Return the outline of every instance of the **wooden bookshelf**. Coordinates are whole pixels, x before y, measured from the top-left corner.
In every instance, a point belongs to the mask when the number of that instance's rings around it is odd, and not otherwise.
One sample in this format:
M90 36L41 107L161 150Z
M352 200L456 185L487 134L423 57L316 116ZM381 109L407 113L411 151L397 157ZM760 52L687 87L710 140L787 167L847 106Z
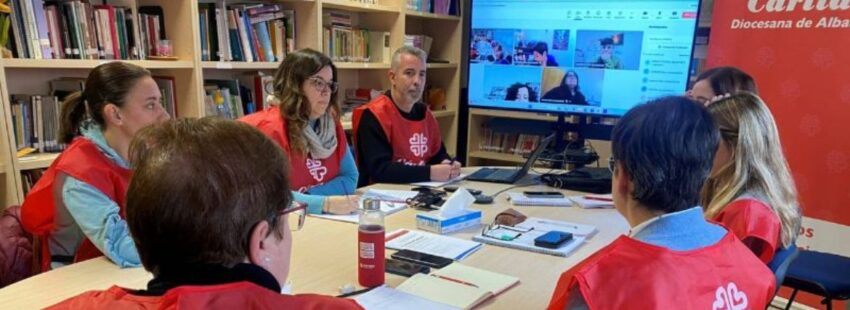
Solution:
M320 0L323 8L334 9L353 12L380 13L399 13L401 8L397 5L400 3L393 3L392 5L376 4L369 4L348 0Z
M338 69L349 69L353 70L366 69L381 69L386 70L390 69L390 63L383 63L361 62L337 62L333 64L335 64Z
M41 169L46 168L58 157L59 153L37 153L18 158L18 170L26 170Z
M44 59L40 60L26 59L3 59L3 67L8 68L33 69L91 69L102 64L115 61L117 60L88 60L66 59ZM136 60L119 60L126 62L135 64L148 69L190 69L194 68L194 63L190 60L164 61L158 61L146 60L142 61Z
M436 19L441 20L454 21L456 22L461 20L461 17L452 15L436 14L432 13L428 13L413 11L406 11L406 15L411 18Z
M277 62L226 62L206 61L202 61L200 66L204 69L232 70L276 70L280 64Z
M514 154L504 153L485 151L474 151L469 153L469 158L491 160L504 162L515 163L522 163L526 162L526 159L519 155Z
M417 12L406 9L406 0L377 0L375 5L347 0L251 0L247 1L227 0L227 4L248 3L272 3L295 12L296 48L310 48L322 51L323 13L330 10L352 13L355 26L390 33L390 53L403 44L405 34L425 34L434 38L430 54L449 63L429 63L428 84L446 89L447 109L433 112L440 125L446 147L451 154L456 153L457 135L457 118L459 109L462 17ZM159 6L163 8L166 36L172 43L173 54L178 60L121 60L149 69L156 76L174 76L176 85L178 117L206 117L204 105L204 79L235 79L246 72L260 71L272 76L280 62L232 62L202 61L199 10L198 3L212 3L206 0L115 0L108 3L117 6L133 7L134 12L140 6ZM11 109L10 94L47 94L49 89L48 81L61 77L86 77L91 69L101 64L116 60L36 59L0 59L0 101L2 105L0 122L0 200L7 206L21 203L24 197L21 176L22 171L47 168L59 154L33 154L17 159ZM390 68L389 59L382 62L357 63L353 62L336 62L341 91L352 88L388 89L390 85L386 74ZM350 131L351 125L349 120L343 124L345 129ZM461 11L467 1L459 1Z
M427 64L427 69L456 69L458 68L458 64L454 63L431 63Z

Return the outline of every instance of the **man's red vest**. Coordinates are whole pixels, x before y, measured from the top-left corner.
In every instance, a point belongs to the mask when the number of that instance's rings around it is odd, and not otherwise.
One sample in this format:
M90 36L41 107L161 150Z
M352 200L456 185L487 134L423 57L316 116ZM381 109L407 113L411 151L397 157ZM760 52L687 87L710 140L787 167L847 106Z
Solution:
M778 217L767 204L756 199L748 198L733 201L725 206L712 220L721 224L734 234L741 240L748 238L755 238L762 241L762 246L755 250L760 251L755 254L766 264L772 260L780 242L781 223Z
M764 309L773 297L775 279L771 271L761 262L731 233L727 233L718 243L704 248L688 251L674 251L622 236L577 266L561 275L549 305L549 310L564 309L573 288L577 287L590 309L709 309L716 310L729 309Z
M218 285L200 286L182 286L171 289L162 296L147 296L133 295L127 290L114 286L104 291L90 291L63 301L46 309L362 309L354 300L309 294L297 295L284 295L245 281Z
M77 137L56 159L29 192L21 208L21 215L23 227L29 232L46 241L46 237L55 229L54 222L56 203L61 197L54 197L54 186L58 172L70 176L95 188L119 205L121 218L125 217L125 198L131 175L131 171L121 167L105 156L93 142L83 137ZM77 249L75 257L75 262L101 256L101 252L86 238ZM46 242L42 242L42 270L49 270L50 254Z
M369 103L354 110L353 115L353 131L357 132L363 111L368 109L378 120L393 150L393 161L403 163L407 165L426 165L430 159L438 153L442 145L439 123L427 108L424 120L418 121L406 120L400 113L391 99L384 94ZM356 138L354 142L357 145Z
M324 159L314 159L310 156L304 156L304 154L293 152L290 146L286 129L286 120L282 117L279 107L275 106L243 117L238 120L257 128L278 144L286 154L289 161L289 168L291 189L295 191L304 192L315 186L323 184L337 177L340 172L340 165L347 151L346 136L340 122L336 122L336 131L338 143L337 147L332 155Z

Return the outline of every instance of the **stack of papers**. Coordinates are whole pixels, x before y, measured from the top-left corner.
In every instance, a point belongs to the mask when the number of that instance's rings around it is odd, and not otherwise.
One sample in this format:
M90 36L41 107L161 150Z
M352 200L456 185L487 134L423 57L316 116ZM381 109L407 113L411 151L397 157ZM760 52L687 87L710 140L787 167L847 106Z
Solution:
M380 286L353 299L365 309L370 310L413 309L453 310L458 308L436 302L405 292L385 286Z
M435 188L443 187L443 186L464 180L468 175L469 174L460 174L460 175L450 180L443 182L436 181L424 182L411 183L411 185L416 186L421 186Z
M532 198L527 196L522 193L515 192L508 193L511 203L516 206L562 206L567 207L573 205L573 200L567 197L555 198Z
M429 275L421 274L416 274L404 282L395 289L380 287L355 299L362 306L367 309L469 309L519 283L518 278L468 266L458 263L454 263Z
M468 256L480 248L483 244L476 242L452 237L444 236L422 231L400 229L386 234L386 247L390 249L401 250L405 249L447 258L455 260L460 260Z
M362 195L358 204L359 208L362 208L364 200L368 198L381 200L381 209L384 213L385 216L395 213L404 209L407 207L406 200L414 197L419 193L415 191L387 190L370 189ZM359 222L359 214L355 212L355 213L343 215L325 214L310 214L314 217L344 222L357 223Z

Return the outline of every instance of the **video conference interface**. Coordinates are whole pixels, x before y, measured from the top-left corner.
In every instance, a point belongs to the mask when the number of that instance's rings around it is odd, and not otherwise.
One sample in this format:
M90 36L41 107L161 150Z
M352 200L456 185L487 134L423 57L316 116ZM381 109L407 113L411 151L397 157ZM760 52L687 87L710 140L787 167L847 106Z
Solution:
M686 91L699 0L638 1L624 0L612 1L562 0L558 1L522 0L475 0L473 5L469 52L469 106L553 112L593 114L620 116L634 105L665 95L681 94Z

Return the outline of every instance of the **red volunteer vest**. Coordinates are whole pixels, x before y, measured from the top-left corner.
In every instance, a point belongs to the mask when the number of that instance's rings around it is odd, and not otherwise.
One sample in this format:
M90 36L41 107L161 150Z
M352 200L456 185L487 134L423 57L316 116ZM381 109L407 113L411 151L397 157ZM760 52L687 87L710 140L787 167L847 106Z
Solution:
M227 284L204 286L182 286L169 290L162 296L142 296L130 294L127 290L114 286L104 291L90 291L68 299L46 309L312 309L362 309L354 300L309 294L297 295L284 295L269 290L249 282L236 282Z
M710 309L714 310L753 309L764 309L773 297L775 279L771 271L762 263L731 233L727 233L717 244L705 248L689 251L673 251L622 236L577 266L561 275L549 305L550 310L562 310L570 299L570 291L577 286L590 309Z
M118 166L103 154L94 143L83 137L77 137L57 158L33 187L25 199L21 209L22 226L29 232L45 240L54 229L55 201L62 198L54 196L54 183L59 172L63 173L92 186L117 203L120 209L120 215L125 218L125 198L131 175L131 171ZM101 252L86 238L78 247L75 257L75 262L101 256ZM42 242L42 270L49 270L50 254L46 242Z
M442 144L439 126L435 118L427 108L425 118L420 121L413 121L405 119L399 112L395 105L389 97L382 95L369 103L354 110L353 117L353 130L357 132L362 113L367 109L373 113L378 120L393 149L393 161L416 166L426 165L429 160L440 151ZM354 144L358 143L355 138Z
M761 241L763 246L753 249L755 254L766 264L772 260L777 249L780 244L781 224L777 215L773 213L771 208L765 203L756 199L748 198L733 201L724 207L712 220L721 224L734 234L741 240L748 238L755 238Z
M346 136L340 122L336 121L336 132L338 140L337 148L332 155L324 159L314 159L310 156L305 156L299 153L292 152L286 130L286 122L281 115L279 107L276 106L254 113L238 119L257 128L280 146L287 156L289 163L291 189L295 191L304 192L315 186L323 184L337 177L340 172L340 165L347 150Z

